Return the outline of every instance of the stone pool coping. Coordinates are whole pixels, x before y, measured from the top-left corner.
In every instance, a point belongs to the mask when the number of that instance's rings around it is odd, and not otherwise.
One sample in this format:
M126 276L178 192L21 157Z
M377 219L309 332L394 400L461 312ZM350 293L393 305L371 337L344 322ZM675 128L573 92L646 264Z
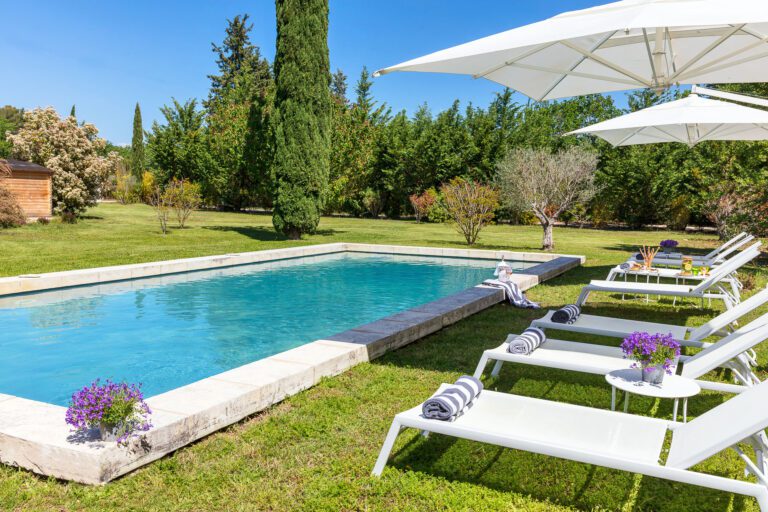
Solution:
M372 360L391 350L397 349L502 301L505 297L500 289L478 286L449 296L227 371L149 398L147 402L152 409L153 428L124 448L109 442L74 438L64 420L64 407L8 395L0 394L0 462L24 468L40 474L88 484L103 484L272 405L317 383L322 378L337 375L358 364ZM508 259L540 263L516 273L512 277L523 291L582 264L585 257L551 254L345 243L320 245L61 272L28 276L0 278L0 296L167 274L342 252L363 252L387 254L453 257L497 260L504 256Z

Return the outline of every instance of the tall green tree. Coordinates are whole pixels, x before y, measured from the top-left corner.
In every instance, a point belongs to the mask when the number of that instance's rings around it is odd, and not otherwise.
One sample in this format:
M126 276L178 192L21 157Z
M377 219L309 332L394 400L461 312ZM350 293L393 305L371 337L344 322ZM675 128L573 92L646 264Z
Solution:
M353 105L356 110L356 115L361 122L369 122L373 124L387 123L391 117L390 112L386 104L382 104L377 107L377 102L374 98L371 91L373 83L370 78L370 74L366 66L363 66L362 70L355 87L356 98Z
M271 79L269 62L261 54L260 49L251 42L250 35L254 25L248 23L249 15L236 15L233 19L227 21L226 35L221 45L211 43L219 73L207 76L211 82L208 100L203 103L207 109L216 109L216 104L223 96L229 99L233 98L226 93L231 90L240 89L240 99L251 99L254 93L265 89Z
M336 72L332 75L331 82L331 93L334 99L340 103L345 105L349 102L346 96L347 90L347 77L342 70L337 68Z
M206 190L210 198L221 207L238 210L252 203L262 203L263 194L258 192L264 185L263 169L264 143L268 138L267 125L263 118L269 110L273 86L270 65L250 39L252 24L247 24L248 16L242 15L228 21L225 38L221 45L211 44L217 57L218 75L209 75L211 86L208 99L205 103L208 113L207 121L211 153L216 164ZM253 144L261 144L256 149L248 146ZM260 129L262 133L251 133Z
M145 148L143 124L139 102L137 102L135 108L133 122L133 131L131 149L131 172L138 178L142 177L145 167Z
M274 151L275 194L273 223L277 231L283 233L292 239L298 239L304 233L313 233L318 226L328 179L331 112L329 55L327 40L328 32L328 0L276 0L277 34L275 64Z
M73 104L71 108L70 115L70 117L76 118L76 106Z
M147 152L153 168L157 170L158 179L162 184L172 179L186 179L196 182L206 184L210 182L210 172L213 166L210 155L204 121L206 112L199 109L195 98L182 103L172 98L172 104L164 106L160 109L165 119L165 125L155 121L147 138Z

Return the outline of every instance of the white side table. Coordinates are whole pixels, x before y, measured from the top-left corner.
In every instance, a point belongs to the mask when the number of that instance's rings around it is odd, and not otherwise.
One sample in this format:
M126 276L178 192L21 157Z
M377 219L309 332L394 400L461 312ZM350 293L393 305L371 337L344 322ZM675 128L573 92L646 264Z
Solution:
M675 375L665 375L662 385L652 384L642 381L641 369L622 369L611 372L605 376L606 381L612 386L611 410L616 410L616 389L624 391L625 395L624 412L628 412L629 394L636 394L649 397L674 399L673 421L677 421L678 401L683 398L683 422L687 422L687 405L689 397L696 395L702 390L694 380Z

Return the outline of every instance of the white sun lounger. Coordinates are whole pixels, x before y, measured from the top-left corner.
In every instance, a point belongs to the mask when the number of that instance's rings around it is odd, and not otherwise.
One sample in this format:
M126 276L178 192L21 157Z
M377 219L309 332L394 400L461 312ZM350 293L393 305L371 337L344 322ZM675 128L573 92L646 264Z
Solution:
M497 376L504 362L515 363L604 375L616 370L631 368L633 362L625 357L620 347L602 345L553 339L548 339L529 355L509 353L507 341L497 348L485 350L473 375L477 378L481 377L489 361L496 361L491 376ZM699 379L707 373L717 368L726 368L732 370L734 378L741 385L699 380L700 388L735 393L740 393L747 387L761 383L750 367L755 363L750 353L755 346L768 338L768 312L692 356L680 356L681 370L676 368L677 373L690 379Z
M399 433L405 428L409 428L585 463L755 497L763 512L768 512L768 465L763 455L768 449L764 430L768 425L768 382L752 388L685 424L581 406L485 390L476 398L472 407L452 422L424 419L420 405L395 416L372 472L376 476L381 475ZM730 447L734 448L745 463L747 471L756 476L758 483L727 478L694 471L689 468ZM664 464L660 461L667 431L672 431L670 451ZM738 445L741 441L753 448L757 462L753 462Z
M709 275L682 275L680 268L661 268L657 267L650 271L642 270L622 269L619 264L610 270L606 280L613 281L623 277L624 282L628 281L629 276L635 276L635 282L639 282L638 278L645 278L645 282L648 283L654 278L658 284L663 279L675 280L675 284L680 284L689 281L701 282L707 279ZM731 294L738 300L740 299L742 284L738 279L738 273L734 272L720 280L721 283L726 284L730 287Z
M596 280L591 281L589 285L584 286L577 300L576 304L580 306L584 304L592 292L600 292L626 294L647 294L706 299L717 299L723 301L728 310L740 300L734 296L722 285L721 280L739 269L750 261L759 256L761 243L757 242L713 270L708 278L695 286L679 284L638 283L614 281Z
M533 321L531 325L544 330L548 329L596 335L601 336L623 338L636 331L653 333L670 334L684 346L688 346L701 348L711 345L703 340L713 335L725 336L735 328L738 319L754 311L768 303L768 288L762 290L696 328L670 324L637 321L618 318L585 314L582 314L571 324L553 322L551 318L555 311L550 310L544 317Z
M746 233L741 233L706 255L687 255L693 259L694 266L714 266L723 262L730 256L750 243L755 237ZM678 253L673 253L668 256L661 252L654 258L654 263L658 265L679 266L682 264L682 259L685 255ZM628 261L638 261L631 256Z

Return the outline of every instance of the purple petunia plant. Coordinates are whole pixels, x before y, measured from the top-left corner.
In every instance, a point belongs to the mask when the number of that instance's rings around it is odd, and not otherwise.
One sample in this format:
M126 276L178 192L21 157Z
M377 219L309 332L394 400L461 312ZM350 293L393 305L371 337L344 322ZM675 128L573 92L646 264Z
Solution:
M676 362L680 355L680 343L675 340L670 333L666 335L658 333L654 334L650 334L646 332L634 332L624 339L621 346L626 358L634 360L633 368L643 368L644 371L651 371L657 367L663 367L668 374L672 373L671 368Z
M109 380L102 382L98 379L92 383L73 394L65 417L66 423L74 427L76 431L83 432L95 427L103 426L112 431L117 437L116 441L123 446L127 445L130 438L136 436L140 432L149 430L152 426L149 417L151 410L144 400L140 384L116 383Z
M659 245L664 249L669 250L676 248L679 244L679 242L675 240L669 239L665 240L662 240Z

